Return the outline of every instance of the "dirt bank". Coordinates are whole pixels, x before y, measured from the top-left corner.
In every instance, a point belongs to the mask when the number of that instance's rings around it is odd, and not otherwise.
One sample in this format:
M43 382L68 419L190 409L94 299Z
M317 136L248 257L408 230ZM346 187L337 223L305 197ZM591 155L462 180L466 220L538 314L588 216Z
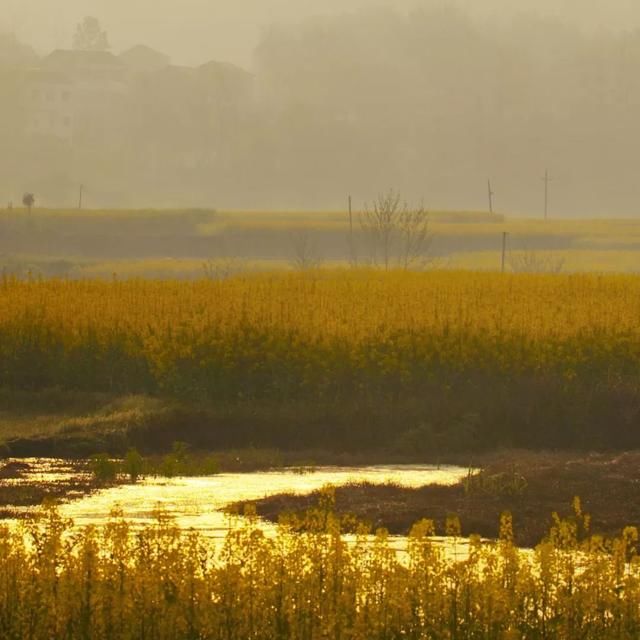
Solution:
M497 537L500 514L506 511L512 512L517 543L523 546L534 546L546 535L552 523L553 511L565 516L571 515L573 498L580 496L584 510L592 515L591 532L609 535L617 534L626 525L640 525L640 451L618 454L545 453L511 452L496 454L477 461L485 469L481 474L453 486L432 485L414 489L390 485L379 486L364 484L336 488L336 511L353 514L369 522L375 527L384 527L394 534L406 534L413 523L423 518L434 519L439 532L444 532L444 523L448 515L455 514L460 518L464 534L478 533L486 537ZM316 505L319 496L315 494L300 496L286 494L269 497L254 503L260 516L276 521L281 513L302 511Z

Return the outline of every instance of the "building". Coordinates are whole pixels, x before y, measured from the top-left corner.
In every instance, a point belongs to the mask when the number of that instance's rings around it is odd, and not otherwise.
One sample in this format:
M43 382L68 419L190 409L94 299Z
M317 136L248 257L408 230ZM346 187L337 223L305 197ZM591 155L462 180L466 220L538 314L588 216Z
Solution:
M71 141L73 134L74 108L74 89L72 81L64 74L40 69L27 72L27 85L25 98L28 105L28 115L26 123L27 133L31 135L51 136L61 139Z
M108 136L114 114L126 93L127 83L127 68L117 57L107 52L57 50L42 60L39 68L27 72L26 98L28 107L27 130L31 135L49 136L70 142L78 137L101 138Z
M120 54L119 58L130 72L137 73L151 73L163 70L168 67L171 63L170 57L144 45L137 45Z

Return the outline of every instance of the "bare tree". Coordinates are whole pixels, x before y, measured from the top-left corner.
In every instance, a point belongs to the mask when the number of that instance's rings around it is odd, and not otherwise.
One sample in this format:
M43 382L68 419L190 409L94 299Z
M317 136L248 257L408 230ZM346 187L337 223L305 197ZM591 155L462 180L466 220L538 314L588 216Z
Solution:
M308 270L318 268L322 261L317 249L317 245L307 229L302 229L292 233L292 237L293 257L290 263L294 269L301 270Z
M405 270L425 267L429 259L428 253L431 243L431 236L429 232L429 215L422 203L418 208L410 209L405 205L399 218L400 244L399 260Z
M391 189L385 194L379 194L371 206L367 204L360 216L360 223L370 250L372 262L377 266L382 266L387 270L390 265L394 241L403 207L400 193Z
M360 222L370 253L371 263L388 270L395 259L400 267L407 269L424 267L428 260L428 252L431 240L429 232L429 215L423 205L413 209L402 199L401 194L393 189L384 194L379 194L371 206L366 205L360 217Z

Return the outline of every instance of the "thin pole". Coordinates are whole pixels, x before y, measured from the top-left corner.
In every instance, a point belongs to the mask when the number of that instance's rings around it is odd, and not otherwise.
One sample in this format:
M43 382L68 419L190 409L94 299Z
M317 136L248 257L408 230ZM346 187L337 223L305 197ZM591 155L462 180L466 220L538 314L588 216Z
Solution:
M350 260L353 267L355 260L355 252L353 234L353 224L352 201L352 197L350 194L348 197L349 227L349 246Z
M549 176L548 169L545 170L545 175L543 179L545 187L544 198L544 219L547 220L548 218L549 190L549 184L550 180Z
M81 183L79 191L79 200L78 209L82 209L83 201L83 191L84 187Z
M493 196L495 195L492 189L490 180L488 180L488 190L489 206L489 210L492 215L493 213Z
M502 239L502 255L501 272L504 273L505 271L506 260L506 256L507 240L508 234L507 232L503 232Z

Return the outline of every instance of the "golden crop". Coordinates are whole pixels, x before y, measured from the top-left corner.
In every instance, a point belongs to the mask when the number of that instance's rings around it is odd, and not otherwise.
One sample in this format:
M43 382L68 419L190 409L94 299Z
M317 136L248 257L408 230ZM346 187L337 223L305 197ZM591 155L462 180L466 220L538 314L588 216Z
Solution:
M4 281L0 286L0 380L6 383L65 385L84 387L179 390L194 385L229 388L231 392L284 394L302 390L317 394L338 382L363 384L369 379L389 379L409 385L444 371L558 373L570 380L576 376L637 376L640 355L640 279L634 277L579 275L564 276L479 274L470 272L414 273L382 273L364 270L300 274L278 273L254 274L221 281Z
M619 539L610 542L587 536L579 542L577 533L588 521L579 511L571 522L557 520L548 539L533 552L521 551L513 545L510 516L503 515L500 541L493 543L470 539L468 559L454 560L445 549L432 541L433 524L425 519L413 526L405 555L392 550L387 534L380 530L372 540L364 526L350 543L341 535L340 520L326 504L307 514L304 533L296 533L284 522L275 537L266 537L252 519L231 523L225 542L218 544L206 541L193 532L180 531L167 516L159 513L157 523L135 531L116 512L107 526L76 531L53 509L45 510L41 519L13 530L0 527L0 637L7 640L132 640L189 640L193 639L238 640L332 639L370 640L399 638L486 639L544 638L558 640L589 639L636 639L640 633L640 566L636 552L638 532L629 527Z

